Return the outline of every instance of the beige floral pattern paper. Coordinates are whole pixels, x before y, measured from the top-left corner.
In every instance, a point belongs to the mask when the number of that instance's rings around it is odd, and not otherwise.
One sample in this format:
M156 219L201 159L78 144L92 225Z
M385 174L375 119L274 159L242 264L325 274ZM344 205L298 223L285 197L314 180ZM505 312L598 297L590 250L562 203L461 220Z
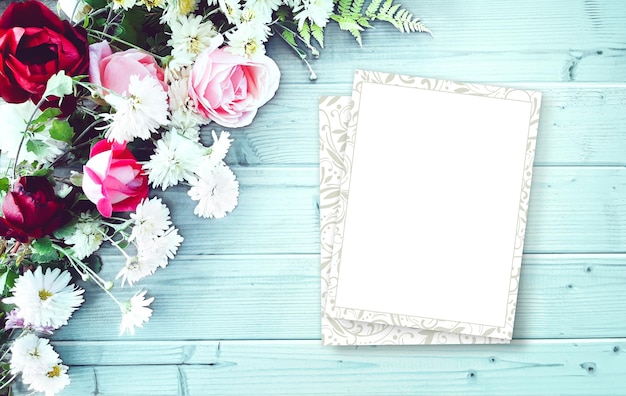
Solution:
M330 265L335 243L341 243L340 237L335 234L336 221L343 216L347 194L340 189L345 173L345 166L349 167L350 163L344 163L345 148L348 144L347 131L351 118L352 102L350 97L331 96L321 98L319 105L320 127L320 210L322 317L322 340L324 345L386 345L443 344L469 344L508 343L508 340L501 339L405 327L380 323L371 323L352 320L335 319L326 314L325 310L327 291L336 282L336 278L330 278Z
M343 98L332 97L326 98L320 102L321 176L322 236L323 276L323 290L325 298L323 336L325 344L396 343L400 344L415 343L443 343L504 342L511 339L512 335L529 196L541 94L533 91L498 87L364 71L357 71L355 75L354 92L351 103ZM336 306L335 302L340 264L346 206L349 189L353 149L358 120L359 98L361 87L364 82L439 91L449 93L528 102L530 110L524 171L520 181L520 195L516 235L510 267L511 271L507 312L503 326L488 325L405 315L394 313L370 311ZM351 111L346 110L346 106L351 107Z

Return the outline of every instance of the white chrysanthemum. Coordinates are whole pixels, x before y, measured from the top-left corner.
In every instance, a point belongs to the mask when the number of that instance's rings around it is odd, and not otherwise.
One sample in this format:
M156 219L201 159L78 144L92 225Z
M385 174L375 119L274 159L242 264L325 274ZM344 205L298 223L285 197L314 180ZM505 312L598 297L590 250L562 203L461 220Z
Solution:
M177 62L176 65L191 65L198 55L203 51L210 48L218 48L223 42L223 38L210 20L204 21L201 15L193 15L191 16L182 16L178 18L170 24L172 30L171 37L166 43L173 48L171 54Z
M193 172L198 165L198 158L202 157L206 149L201 145L180 135L175 132L165 132L162 139L157 141L155 149L148 162L142 166L147 172L149 181L153 187L160 187L164 190L168 187L175 185L184 180L189 180L194 177Z
M298 9L302 4L302 0L284 0L285 5L286 5L293 10Z
M265 19L268 23L272 18L272 13L278 9L282 3L282 0L247 0L246 3L246 8L253 10L256 15L260 18Z
M222 218L236 207L239 193L239 185L234 174L230 168L225 165L221 164L211 168L205 166L196 170L198 178L190 182L191 186L188 193L192 200L199 201L194 210L194 214L207 218Z
M143 327L143 323L148 322L152 314L152 309L147 307L153 302L154 297L145 299L146 291L142 291L137 293L128 301L119 307L122 309L122 320L120 326L120 335L128 332L133 335L135 331L135 327Z
M299 30L302 28L306 19L307 19L312 23L320 27L325 27L329 18L333 11L334 7L333 0L302 0L302 4L293 11L297 12L294 18L298 23Z
M188 138L195 141L199 141L199 126L206 123L205 119L198 111L193 101L189 96L188 91L189 73L189 69L185 67L173 74L172 69L167 68L168 74L169 86L168 93L171 116L170 125L171 130L176 129L179 133Z
M136 0L112 0L113 8L113 10L117 10L121 8L125 10L129 10L131 8L136 4Z
M228 43L227 51L231 52L244 57L251 58L265 54L265 48L264 43L267 39L266 25L247 23L241 25L227 33L226 36Z
M163 235L171 225L169 208L156 196L148 200L143 200L137 207L135 213L131 213L130 216L133 221L133 226L129 240L142 240L148 238L152 238Z
M137 75L131 75L128 92L121 96L114 94L108 94L104 98L115 110L115 114L103 114L104 119L112 122L108 125L106 136L109 141L129 142L137 138L145 140L160 127L168 124L168 109L167 94L159 82L153 77L144 77L141 81Z
M166 5L166 1L164 0L139 0L140 3L146 6L147 10L149 11L153 8L159 7L163 9Z
M42 370L59 362L59 356L50 344L48 339L38 337L34 334L28 333L16 339L10 349L11 353L10 366L12 374L18 374L29 370Z
M116 279L122 278L122 288L127 283L131 286L136 282L143 278L153 274L160 265L162 260L168 260L161 255L160 255L155 244L152 242L149 248L138 250L137 255L128 258L123 268L119 272L116 277Z
M160 19L160 23L165 23L170 24L174 21L181 16L185 16L190 14L197 9L197 5L200 0L166 0L165 8Z
M131 286L136 282L145 277L153 274L158 267L165 268L168 263L168 259L172 259L176 253L178 248L183 243L183 238L175 227L170 227L162 235L151 238L138 238L133 241L137 249L137 253L134 257L129 257L125 265L116 276L116 279L122 278L122 287L127 282Z
M225 158L233 141L230 137L230 133L226 131L221 131L219 138L214 130L212 132L213 143L211 147L211 153L208 157L204 157L206 161L213 165L217 165L221 163Z
M24 383L29 384L29 389L36 392L43 392L47 396L54 396L67 386L70 382L69 376L67 373L68 367L59 362L42 371L25 371L22 375L22 379Z
M218 0L218 4L221 12L227 18L228 22L232 24L236 24L240 21L242 9L239 0Z
M2 121L2 137L0 140L0 152L6 154L6 158L12 160L16 159L19 150L19 161L25 160L31 162L37 162L45 164L51 163L62 154L67 144L63 142L53 139L49 135L50 128L48 125L42 130L36 133L29 131L23 142L23 135L28 121L34 112L35 118L42 114L30 100L25 102L17 104L5 103L0 103L0 118ZM37 153L31 152L27 150L27 143L30 139L38 149Z
M168 259L173 259L178 249L182 243L184 239L178 232L178 230L174 227L170 227L165 233L165 234L157 238L156 242L160 253L167 258L167 259L165 260L161 260L159 265L161 268L165 268L168 262Z
M79 221L75 224L74 233L65 239L66 244L73 245L72 248L77 258L81 260L89 256L97 250L98 250L103 241L106 230L101 223L86 213L82 213Z
M75 23L82 21L92 8L83 0L58 0L57 5L57 10L60 14L61 11L69 18Z
M53 269L49 268L43 273L41 267L37 267L35 271L27 271L17 279L14 286L11 290L13 296L2 300L8 304L14 304L19 308L25 324L35 327L42 326L50 326L55 329L67 323L72 314L84 301L82 295L84 290L70 284L71 276L68 271L62 271L57 268Z

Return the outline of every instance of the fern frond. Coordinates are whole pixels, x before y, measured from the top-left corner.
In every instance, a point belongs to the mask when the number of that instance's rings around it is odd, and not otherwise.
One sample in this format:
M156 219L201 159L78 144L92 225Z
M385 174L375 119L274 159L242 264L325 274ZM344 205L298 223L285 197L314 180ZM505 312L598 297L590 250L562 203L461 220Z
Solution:
M350 8L350 12L354 14L357 14L362 15L362 11L365 1L366 0L352 0L352 4Z
M310 45L311 34L309 24L305 22L299 30L298 30L300 35L304 42L307 46L311 46Z
M311 24L311 31L312 35L319 44L321 48L324 48L324 32L323 28L315 24Z
M339 15L344 15L350 12L352 5L352 1L354 0L338 0L337 4L337 8Z
M382 0L372 0L367 8L365 12L365 16L369 18L374 18L382 2Z
M338 18L334 20L336 20L341 30L347 31L354 36L359 45L362 46L362 40L360 32L365 29L354 20L347 18Z

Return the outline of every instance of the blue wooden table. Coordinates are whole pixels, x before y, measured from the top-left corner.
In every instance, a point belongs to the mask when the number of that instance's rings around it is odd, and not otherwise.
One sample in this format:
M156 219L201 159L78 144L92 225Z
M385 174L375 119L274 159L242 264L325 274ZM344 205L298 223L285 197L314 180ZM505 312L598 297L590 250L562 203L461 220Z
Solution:
M85 304L54 338L55 347L69 368L72 382L63 395L119 395L386 394L456 394L525 395L542 394L626 395L626 4L622 0L500 1L406 0L402 3L434 31L434 38L424 34L401 34L381 24L363 34L363 48L333 25L326 32L326 47L312 65L320 78L310 83L306 67L277 39L267 48L282 70L282 81L275 99L264 107L250 127L232 131L235 142L228 159L241 183L240 206L226 219L207 221L196 217L184 189L173 189L163 196L186 240L174 262L141 284L155 297L153 319L133 336L118 336L119 310L104 294L88 286ZM514 336L512 345L471 346L322 347L320 340L320 289L317 98L322 95L349 95L355 68L535 89L544 92ZM103 277L113 278L123 263L114 250L105 250ZM381 133L401 144L404 138L390 130ZM393 152L384 160L393 168Z

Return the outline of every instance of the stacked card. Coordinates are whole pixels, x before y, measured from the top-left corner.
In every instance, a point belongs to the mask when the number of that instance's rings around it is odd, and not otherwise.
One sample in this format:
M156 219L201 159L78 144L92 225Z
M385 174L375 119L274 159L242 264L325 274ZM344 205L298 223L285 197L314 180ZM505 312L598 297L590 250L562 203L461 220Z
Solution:
M517 89L356 70L351 97L323 97L320 101L320 187L322 279L322 341L327 345L508 343L512 339L541 97L539 92Z

